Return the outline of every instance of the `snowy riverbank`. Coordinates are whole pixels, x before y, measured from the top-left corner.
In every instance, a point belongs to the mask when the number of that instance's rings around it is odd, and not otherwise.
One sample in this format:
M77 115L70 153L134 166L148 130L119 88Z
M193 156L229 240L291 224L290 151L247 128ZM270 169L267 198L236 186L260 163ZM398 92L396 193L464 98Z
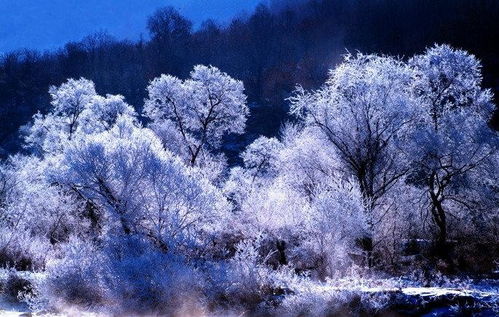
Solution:
M242 313L246 316L265 314L279 316L322 316L326 315L357 316L401 316L459 316L463 315L476 316L497 316L499 312L499 280L490 279L458 281L447 280L439 285L434 284L427 288L417 282L404 279L367 279L356 277L343 279L329 280L325 282L315 282L308 279L299 279L290 285L283 293L267 299L260 307L258 311ZM102 309L86 311L74 308L65 308L63 312L49 314L30 310L28 305L7 295L6 282L8 271L2 269L3 294L0 295L0 316L12 317L25 316L106 316ZM208 310L200 310L198 316L218 316L233 315L233 313L218 313L214 314ZM43 278L43 275L24 272L19 272L26 280Z

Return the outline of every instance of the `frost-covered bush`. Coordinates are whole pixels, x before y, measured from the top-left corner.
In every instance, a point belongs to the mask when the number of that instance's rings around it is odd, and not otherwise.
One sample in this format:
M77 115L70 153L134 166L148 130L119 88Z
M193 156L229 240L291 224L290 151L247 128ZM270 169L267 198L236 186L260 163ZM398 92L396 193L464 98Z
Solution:
M66 241L71 234L78 234L86 229L86 221L81 216L79 212L81 204L73 193L57 184L53 183L47 178L46 171L52 162L43 160L33 157L25 157L20 155L11 158L7 164L3 166L4 175L7 175L8 179L0 208L0 251L2 265L10 265L22 269L42 268L46 257L53 251L55 244Z
M340 280L339 282L331 281L320 284L314 283L306 280L302 280L295 284L291 294L286 296L280 306L275 309L276 315L285 316L371 316L375 315L388 305L391 295L387 292L382 291L383 287L377 288L356 281ZM385 289L389 290L391 286L387 285Z
M47 282L39 289L51 307L70 305L101 307L112 307L113 311L168 312L180 307L187 298L201 305L204 278L196 269L195 263L202 259L203 248L207 245L213 234L226 227L228 204L219 191L193 167L188 167L164 148L159 140L151 130L142 127L129 117L121 116L112 128L103 132L90 134L78 142L70 143L63 149L60 160L46 173L51 180L78 193L81 198L91 202L103 212L100 220L102 229L90 240L86 241L76 237L66 245L61 255L47 263Z
M263 248L266 237L260 235L255 238L242 240L238 245L234 256L227 261L211 264L206 271L209 282L208 294L211 302L218 306L233 309L246 309L254 312L259 311L267 311L274 303L276 297L285 294L288 290L288 285L298 278L293 272L291 267L283 266L276 269L269 265L268 260L273 255Z
M362 259L363 255L360 242L366 235L368 227L366 207L363 203L360 191L354 184L342 183L334 184L320 189L314 193L309 221L307 224L307 239L304 244L319 255L319 261L317 269L319 277L324 278L333 276L337 273L341 273L354 264L352 256L357 256L358 259Z
M165 253L155 247L148 242L135 236L128 237L110 237L106 240L96 245L81 241L73 240L65 247L62 259L56 259L48 263L46 273L48 278L39 285L38 291L51 309L61 309L66 306L73 305L87 309L91 308L114 314L141 313L159 313L163 314L172 313L186 303L192 304L196 303L200 308L203 303L203 284L204 278L182 257L169 253Z
M14 270L10 270L7 278L2 286L2 293L6 296L9 301L17 302L22 299L22 297L33 293L33 285L29 278L20 274Z
M28 309L31 305L30 299L37 298L37 286L39 281L43 280L44 274L40 272L20 271L13 268L5 269L1 268L0 271L0 302L3 304L1 310L4 315L5 304L7 304L7 311L11 307L15 309ZM46 306L41 305L39 306L33 306L37 312L42 311Z
M102 287L100 277L106 268L105 263L102 259L103 255L92 243L84 242L77 239L72 239L69 243L65 245L59 258L55 258L48 262L46 270L47 276L46 281L38 286L38 291L42 296L46 303L54 307L61 307L65 305L80 305L84 307L94 305L102 301L104 289Z
M280 151L282 148L282 144L275 138L259 137L252 143L251 143L241 155L245 167L251 175L252 181L263 177L270 178L274 176L278 170L279 158Z
M55 251L53 246L46 237L33 236L28 232L19 232L15 229L1 228L0 231L0 242L1 246L0 253L0 262L2 267L11 267L20 270L34 270L43 268L45 264L47 257L50 257Z
M60 166L52 171L53 179L70 188L75 190L86 199L93 202L104 211L104 231L128 235L139 235L148 239L159 248L165 251L179 249L202 241L200 234L210 232L223 225L222 221L229 207L219 191L198 173L196 169L188 168L167 150L150 130L142 128L127 117L121 117L111 130L89 136L82 142L75 143L67 148Z

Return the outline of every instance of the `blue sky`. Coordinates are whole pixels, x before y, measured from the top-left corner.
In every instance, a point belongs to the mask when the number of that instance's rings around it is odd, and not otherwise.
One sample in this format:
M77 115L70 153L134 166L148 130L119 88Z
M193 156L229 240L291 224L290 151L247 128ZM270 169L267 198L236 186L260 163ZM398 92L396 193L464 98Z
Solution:
M22 48L49 50L63 46L66 42L78 40L89 34L101 31L105 31L118 38L138 39L141 33L146 35L146 19L159 7L171 5L178 9L182 14L197 24L209 18L213 18L222 22L229 21L233 16L246 12L250 12L262 0L0 0L0 53Z

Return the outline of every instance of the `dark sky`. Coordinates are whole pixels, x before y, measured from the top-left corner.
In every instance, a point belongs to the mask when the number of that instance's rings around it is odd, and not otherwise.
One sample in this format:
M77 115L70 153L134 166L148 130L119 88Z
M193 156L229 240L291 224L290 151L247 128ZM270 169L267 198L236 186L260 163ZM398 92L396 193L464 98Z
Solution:
M224 22L229 21L233 16L246 12L250 12L262 0L0 0L0 53L22 48L29 48L42 50L53 49L63 46L68 41L80 40L85 36L100 31L105 31L118 38L138 39L141 34L147 35L145 27L147 18L159 7L171 5L178 9L182 14L197 24L208 18L212 18Z

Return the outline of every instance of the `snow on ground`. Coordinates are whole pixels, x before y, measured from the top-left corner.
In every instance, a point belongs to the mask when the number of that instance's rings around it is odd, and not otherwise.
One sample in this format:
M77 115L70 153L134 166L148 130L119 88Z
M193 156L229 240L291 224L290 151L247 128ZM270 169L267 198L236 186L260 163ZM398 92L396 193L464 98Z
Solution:
M467 297L469 296L477 298L499 297L499 292L489 291L482 291L474 289L447 288L439 287L403 287L399 288L395 287L382 287L356 286L352 287L344 286L318 285L313 287L313 291L318 292L330 292L353 291L368 293L381 293L400 292L406 295L411 296L431 297L450 296L458 296Z
M0 316L5 317L16 317L21 316L24 314L28 315L29 313L30 312L26 309L25 305L11 303L0 296Z
M0 297L0 317L26 317L30 316L50 317L64 317L68 316L89 317L93 317L104 316L93 313L78 311L73 309L69 309L65 312L56 314L52 313L37 313L32 312L24 305L11 303L5 300Z
M430 297L435 297L451 295L452 296L470 296L474 297L483 298L494 296L499 296L497 292L496 293L492 292L487 292L475 290L457 289L450 288L428 287L410 287L406 288L402 288L401 292L407 295L415 296Z

